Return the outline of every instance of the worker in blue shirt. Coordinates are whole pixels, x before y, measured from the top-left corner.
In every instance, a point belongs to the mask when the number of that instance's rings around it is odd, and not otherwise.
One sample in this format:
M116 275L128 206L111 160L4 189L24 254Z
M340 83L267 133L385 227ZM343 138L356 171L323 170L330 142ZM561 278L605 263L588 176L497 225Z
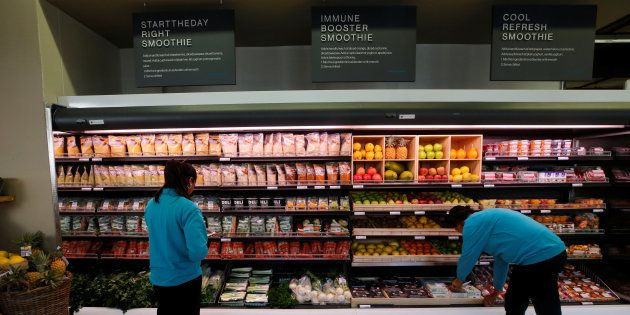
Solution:
M175 314L199 314L201 297L201 262L208 254L206 227L200 209L189 199L194 189L197 173L190 164L176 161L168 161L164 171L165 182L163 186L149 202L145 211L145 219L148 227L150 262L150 279L156 292L158 300L158 315Z
M462 235L463 245L457 268L457 277L452 283L453 287L460 288L483 252L494 257L493 289L484 298L485 305L492 305L503 288L507 277L509 265L513 266L505 298L506 315L524 315L531 299L537 315L560 315L561 310L557 285L558 273L562 270L567 258L565 244L549 229L531 218L513 210L496 208L475 212L468 207L458 206L449 211L448 219Z

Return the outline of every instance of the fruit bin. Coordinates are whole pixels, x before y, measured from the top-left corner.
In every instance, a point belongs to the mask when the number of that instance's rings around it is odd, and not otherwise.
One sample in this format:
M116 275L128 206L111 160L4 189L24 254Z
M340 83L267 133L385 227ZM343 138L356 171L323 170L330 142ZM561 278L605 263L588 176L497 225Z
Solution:
M384 161L384 167L383 178L386 183L407 184L405 183L411 184L416 182L417 178L417 163L414 161L395 161Z
M483 135L451 135L451 141L449 157L451 161L456 160L482 160L482 151Z
M385 136L353 136L353 161L366 161L372 160L381 161L384 159L385 141ZM374 152L374 156L368 159L367 152ZM361 158L358 158L357 153L358 152L364 153L362 152L365 151L365 157L362 153ZM382 156L378 156L379 149Z
M450 173L448 160L418 160L417 173L417 183L425 183L429 184L434 183L441 183L448 182L448 176Z
M417 136L410 135L406 135L396 136L391 135L383 137L385 141L384 154L384 159L391 161L414 161L417 156Z
M352 176L352 182L362 184L383 184L384 165L384 161L353 161ZM369 174L366 178L365 176Z
M449 176L449 181L455 183L469 182L478 183L481 181L481 160L469 161L471 160L451 160L449 170L451 176ZM467 177L463 174L466 172L462 172L462 167L467 167L470 174L470 180L466 180ZM463 178L460 179L456 177L458 169L461 177Z
M417 150L416 150L418 161L431 160L446 160L450 159L451 140L451 136L444 135L436 136L430 136L420 135L418 137ZM443 152L441 157L437 154L437 156L433 156L429 155L425 156L429 152ZM440 144L441 148L436 148L436 144ZM425 155L424 155L420 152L425 152ZM430 147L426 146L430 145Z

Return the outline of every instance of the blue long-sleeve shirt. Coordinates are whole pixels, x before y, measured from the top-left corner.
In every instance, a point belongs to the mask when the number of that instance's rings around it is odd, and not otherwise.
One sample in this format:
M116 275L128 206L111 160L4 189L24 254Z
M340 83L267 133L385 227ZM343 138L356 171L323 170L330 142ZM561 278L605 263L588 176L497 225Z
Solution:
M507 277L509 264L526 265L538 263L556 256L566 250L565 244L551 231L547 227L520 213L512 210L495 208L481 211L473 214L465 221L463 231L463 244L462 251L457 268L457 278L464 281L475 265L481 253L484 252L494 257L494 268L493 283L496 290L502 290Z
M150 280L154 285L163 286L175 286L194 279L201 275L201 262L206 256L208 251L206 230L203 218L200 210L193 202L179 195L172 189L163 189L158 203L153 198L148 204L145 211L145 219L147 224L149 237L150 271Z

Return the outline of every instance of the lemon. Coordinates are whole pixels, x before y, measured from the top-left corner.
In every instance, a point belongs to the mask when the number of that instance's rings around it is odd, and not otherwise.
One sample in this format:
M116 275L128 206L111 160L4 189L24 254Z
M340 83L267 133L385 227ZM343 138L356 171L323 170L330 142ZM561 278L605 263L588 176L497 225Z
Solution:
M360 143L356 143L356 141L353 145L353 150L356 151L360 151L362 149L362 145Z
M356 160L361 160L362 158L362 156L361 151L355 151L353 155L355 161Z
M471 181L471 174L469 173L464 173L462 176L462 180L465 182L467 182Z
M470 180L473 182L478 182L479 180L479 176L476 174L471 174L471 176Z
M365 146L365 150L368 152L373 152L374 150L374 144L370 143L367 143Z
M383 155L382 151L376 151L374 155L374 158L377 159L383 159Z
M365 158L366 156L366 151L364 150L359 151L361 154L362 158Z
M453 168L452 171L452 175L455 176L460 175L462 173L460 169L458 168Z
M0 257L7 258L9 257L9 253L6 251L0 251Z
M374 146L374 151L377 152L382 152L382 148L381 146L377 144L377 145Z
M373 160L375 157L375 153L371 151L370 151L366 153L366 160Z
M0 267L1 267L5 266L9 264L9 259L5 257L0 257Z
M470 173L470 170L468 166L463 166L460 168L461 174L465 174ZM458 174L453 174L456 175Z
M16 264L24 262L26 260L23 257L19 256L16 255L9 258L9 263L12 264Z

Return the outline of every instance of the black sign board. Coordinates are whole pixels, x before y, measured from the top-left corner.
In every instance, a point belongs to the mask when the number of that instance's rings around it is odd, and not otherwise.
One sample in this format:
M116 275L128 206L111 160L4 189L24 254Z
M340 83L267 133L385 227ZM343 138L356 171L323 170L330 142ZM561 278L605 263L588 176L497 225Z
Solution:
M145 13L134 14L133 18L136 82L139 87L155 86L202 85L235 84L235 52L234 29L234 12L229 10L212 11Z
M591 5L526 6L504 5L495 5L493 10L492 48L491 67L491 80L555 81L568 80L588 80L592 78L596 14L597 8Z
M416 16L416 6L389 6L387 7L313 7L312 12L312 28L311 32L312 58L312 78L314 82L392 82L415 81Z

